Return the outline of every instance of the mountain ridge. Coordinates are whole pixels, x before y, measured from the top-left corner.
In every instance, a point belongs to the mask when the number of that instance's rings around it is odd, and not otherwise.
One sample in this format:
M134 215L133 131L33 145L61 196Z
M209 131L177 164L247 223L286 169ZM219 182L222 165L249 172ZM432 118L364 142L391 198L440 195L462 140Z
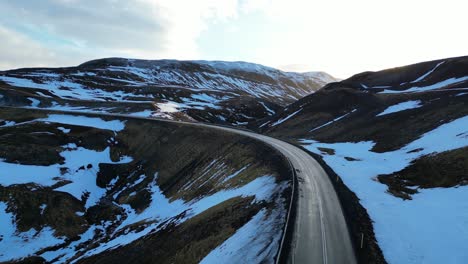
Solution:
M187 120L244 126L250 122L273 114L286 104L314 91L334 78L320 73L318 79L310 74L289 73L257 64L243 62L154 60L140 60L120 58L108 58L89 61L76 67L56 68L30 68L0 72L0 78L5 84L4 90L11 94L8 101L11 105L18 103L24 106L33 101L19 98L27 93L27 98L33 98L40 101L39 105L49 108L58 108L69 110L83 106L83 99L94 103L95 107L88 107L88 111L94 111L129 114L160 117L178 120ZM16 87L13 91L10 87Z
M441 263L448 256L460 260L466 259L466 255L457 249L467 231L465 227L458 225L456 219L468 219L463 213L465 206L462 202L467 195L468 147L468 56L418 63L376 72L363 72L343 81L328 84L318 91L291 104L273 116L257 122L255 128L261 132L302 146L330 167L330 175L336 175L336 186L347 213L354 240L365 245L358 251L360 260L364 263L418 263L417 259L423 259L429 263ZM421 237L436 237L447 242L445 246ZM418 248L412 252L408 248Z

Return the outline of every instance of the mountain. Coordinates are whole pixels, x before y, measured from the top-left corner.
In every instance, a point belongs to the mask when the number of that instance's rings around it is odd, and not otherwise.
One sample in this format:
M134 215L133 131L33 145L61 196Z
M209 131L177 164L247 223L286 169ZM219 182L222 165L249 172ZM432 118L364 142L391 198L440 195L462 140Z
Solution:
M445 262L460 263L466 261L466 251L462 249L468 230L466 223L468 219L466 203L468 196L468 57L459 57L421 63L375 72L365 72L336 83L330 83L318 91L295 102L273 116L257 122L257 129L266 134L284 139L302 146L313 154L323 159L323 166L329 166L329 174L336 176L335 186L341 196L355 240L363 243L361 261L371 263L440 263Z
M334 79L325 73L289 73L256 64L241 62L159 60L155 61L111 58L91 61L75 67L20 69L0 72L0 224L0 262L25 263L154 263L210 263L227 258L255 263L273 262L277 256L292 198L291 168L286 159L274 148L251 138L199 125L155 120L144 117L188 121L197 121L241 126L272 115L290 103L313 92ZM127 114L136 118L110 114Z
M277 254L291 195L291 171L285 159L274 149L256 140L240 135L202 126L152 120L18 108L0 108L0 262L7 263L194 263L201 262L212 263L228 257L234 262L236 256L243 261L255 263L273 262Z
M114 113L246 127L301 147L317 159L329 176L340 199L359 263L466 263L468 176L468 56L426 62L375 72L363 72L341 82L323 73L287 73L260 65L240 62L176 61L171 60L153 61L114 58L91 61L75 67L59 68L22 69L0 72L0 223L0 260L13 262L144 263L214 262L219 259L253 263L274 262L285 225L293 188L290 165L280 153L270 146L253 139L203 125L102 114ZM298 186L305 179L297 176Z
M197 121L244 126L253 121L270 116L288 104L315 91L327 83L336 80L324 72L298 73L285 72L261 65L243 62L203 61L149 60L140 60L117 58L109 58L86 62L76 67L51 69L47 68L22 69L0 72L0 104L14 106L26 106L50 109L119 113L129 114L146 117L150 116L181 120Z

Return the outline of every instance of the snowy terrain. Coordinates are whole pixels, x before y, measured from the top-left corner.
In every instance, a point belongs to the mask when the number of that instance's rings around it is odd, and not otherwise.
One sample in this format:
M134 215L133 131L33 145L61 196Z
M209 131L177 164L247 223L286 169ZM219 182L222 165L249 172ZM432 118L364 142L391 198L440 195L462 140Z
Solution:
M356 234L355 243L360 243L360 236L364 233L363 246L358 255L364 256L364 262L379 263L386 261L390 263L466 263L468 259L466 243L468 216L465 200L468 192L466 153L468 144L468 111L467 107L468 67L468 56L420 63L374 72L363 72L337 83L330 83L318 91L297 101L259 124L260 131L269 135L300 144L323 157L324 162L344 181L342 185L338 178L336 186L342 198L346 213L351 217L350 225Z
M385 115L402 111L406 110L411 109L417 108L422 106L421 103L422 102L418 100L416 101L408 101L399 103L395 105L393 105L387 108L382 112L377 115L377 116L381 116Z
M116 184L119 178L115 178L104 188L98 186L97 179L101 164L110 164L123 165L134 161L132 157L122 155L116 160L111 158L111 145L101 151L92 150L70 143L63 146L60 155L65 160L60 164L54 164L49 166L27 165L0 160L0 187L4 188L27 184L32 192L39 188L50 188L55 191L68 193L84 203L84 211L75 211L76 216L82 217L94 206L112 197L112 204L121 208L123 213L115 215L115 219L109 219L89 226L77 239L67 244L68 239L63 236L57 236L55 230L48 226L23 232L18 231L13 203L0 201L0 262L22 258L37 254L46 260L55 263L73 262L131 243L148 235L156 233L170 226L173 228L217 205L233 198L242 197L253 197L252 205L268 203L272 205L269 209L263 208L251 219L204 259L204 263L220 263L229 258L234 261L260 262L264 260L272 262L277 253L285 218L285 200L281 194L288 186L287 181L279 182L274 176L260 175L251 181L232 187L223 187L219 190L190 200L173 199L164 195L158 184L158 173L151 175L144 173L136 177L126 179L126 184L116 192ZM21 122L3 120L5 124L0 129L17 127L41 124L54 125L64 136L71 133L69 126L78 127L90 127L102 130L112 131L115 137L126 127L126 122L118 120L104 120L97 117L63 114L48 114L47 117ZM231 167L219 160L214 160L205 170L203 176L188 182L183 190L193 190L213 181L220 186L233 186L228 184L236 181L240 174L248 168L249 164L230 173ZM151 198L149 205L142 211L137 210L128 204L118 202L122 194L136 188L128 197L132 197L141 191L149 191ZM113 146L121 144L112 136L108 140ZM42 214L49 209L47 204L43 204L40 208ZM172 106L167 104L168 112ZM90 248L86 245L98 245Z
M402 82L398 84L388 85L372 85L360 82L360 86L364 89L375 89L379 91L379 93L386 94L411 93L419 93L431 91L439 91L445 89L451 89L464 90L467 88L465 82L468 81L468 76L465 74L461 76L451 76L455 70L451 69L451 63L444 60L437 62L428 62L436 65L432 67L432 68L415 79ZM440 69L444 67L447 69ZM406 67L412 67L411 65Z
M29 107L74 111L84 110L97 113L120 113L148 117L157 117L187 121L188 120L206 121L218 123L243 124L268 116L274 115L279 108L317 90L327 83L337 80L323 72L298 73L286 72L256 64L244 62L202 61L184 61L166 60L152 61L112 58L88 62L76 67L53 69L23 69L0 72L0 83L19 88L17 96L23 96L22 90L31 94L26 98L31 102ZM19 98L2 94L2 87L0 87L0 93L4 98L0 98L0 106L4 100L8 105ZM164 106L173 104L178 107L165 108ZM139 106L129 107L132 103ZM239 105L234 107L233 102Z
M468 187L421 189L414 195L412 200L403 200L386 192L387 187L375 180L376 176L399 171L408 166L412 161L421 156L455 149L468 146L468 115L442 125L431 131L424 134L418 139L397 150L388 152L378 153L371 151L375 143L370 141L362 142L322 143L308 139L302 141L303 146L315 153L322 155L325 161L342 179L347 186L358 195L361 203L367 210L374 224L376 237L386 259L390 263L462 263L468 259L465 242L468 235L468 206L465 201L468 197ZM334 154L320 150L319 148L333 149ZM400 111L405 107L398 107Z
M231 237L205 257L200 263L206 264L211 263L257 263L262 259L270 259L273 263L273 259L269 256L273 256L277 250L281 236L281 234L274 232L271 227L279 224L275 222L276 215L268 216L266 210L261 210L258 214L253 217L249 222L242 227ZM275 214L281 214L280 210L272 213ZM264 234L270 234L267 236Z
M422 92L431 91L439 89L443 89L451 86L454 85L462 83L468 80L468 76L464 76L466 77L452 78L448 79L440 82L425 86L414 86L406 89L402 92L408 93L417 92ZM389 90L385 89L385 90L380 93L401 93L402 91ZM460 88L455 88L453 89L464 90L467 88L464 87Z

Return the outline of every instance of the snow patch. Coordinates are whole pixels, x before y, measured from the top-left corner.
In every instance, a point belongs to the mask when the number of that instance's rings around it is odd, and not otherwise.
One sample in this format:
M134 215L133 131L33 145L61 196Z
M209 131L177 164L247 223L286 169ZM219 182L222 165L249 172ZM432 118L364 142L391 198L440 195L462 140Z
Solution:
M157 226L162 222L170 220L174 223L171 219L185 212L184 216L174 222L179 224L193 217L214 206L234 197L243 197L254 196L256 202L265 201L271 201L274 194L281 192L287 187L287 183L278 184L273 176L263 176L256 179L243 186L237 188L224 190L218 192L200 199L186 202L180 199L172 201L163 194L156 182L157 176L150 186L152 197L150 205L144 211L139 214L128 205L123 205L127 214L127 218L119 225L111 236L111 240L101 244L96 248L86 251L82 257L90 256L120 246L128 244L152 232L156 232L165 226ZM274 242L270 247L276 249L275 244L279 239L280 233L276 228L273 232L261 234L264 238L257 238L258 243L269 240ZM147 224L145 228L137 231L133 230L128 230L128 227L138 222ZM265 224L258 229L271 227L271 225ZM124 234L117 235L118 230L125 230ZM285 214L280 208L278 213ZM283 221L284 217L280 217L281 221ZM282 222L278 224L282 226Z
M31 101L31 107L38 107L40 103L40 101L34 98L28 97L27 99Z
M445 63L445 61L441 61L443 62L438 63L435 67L426 73L410 83L415 83L419 82L423 80L428 76L434 72L438 67L444 63Z
M180 105L174 102L167 102L163 103L158 103L156 104L157 106L161 111L161 112L168 113L172 113L179 112L179 109Z
M430 85L426 86L418 86L407 89L402 91L396 90L388 90L386 89L380 93L386 94L399 93L424 92L439 89L452 85L463 82L468 80L468 76L464 76L466 77L452 78Z
M272 124L271 126L275 126L282 123L287 120L291 118L301 111L302 109L302 108L285 117L280 119Z
M308 132L310 132L314 131L326 126L330 125L330 124L340 120L344 118L350 114L356 111L358 109L354 109L348 113L345 114L334 119L333 120L326 123L313 129Z
M274 262L274 257L278 248L281 236L281 232L278 232L272 228L274 225L279 213L277 210L269 214L265 209L262 209L248 222L243 226L233 235L219 246L209 253L200 263L204 264L213 263L251 263ZM264 234L270 234L267 236Z
M100 118L74 115L56 114L50 114L47 118L37 119L36 121L64 124L82 126L115 131L117 132L123 130L125 127L125 122L118 120L106 121Z
M41 249L59 244L65 241L63 238L57 238L53 236L54 231L50 228L46 227L39 231L32 229L26 232L18 232L15 223L15 216L11 213L7 212L7 204L3 202L0 202L0 221L1 225L0 232L0 261L7 261L15 259L19 259L32 254Z
M52 186L60 181L69 181L71 182L55 190L69 193L78 199L82 201L82 195L89 192L89 197L86 202L86 207L88 208L96 203L105 193L105 189L101 188L96 185L96 179L99 166L99 163L109 163L113 164L128 163L133 160L129 157L122 157L120 161L115 162L110 159L110 147L101 152L78 147L72 143L65 147L68 149L59 154L65 159L64 164L57 164L48 166L30 165L25 165L14 163L10 163L0 160L0 185L7 186L18 184L35 183L44 186ZM67 172L63 173L60 168L68 168Z
M303 140L304 147L315 153L322 154L325 161L342 179L346 185L358 195L361 203L367 210L373 222L376 237L386 259L391 263L457 263L461 260L466 260L468 256L465 250L461 248L466 244L460 241L466 241L468 229L468 206L465 201L468 197L468 187L462 187L446 189L432 189L420 190L420 193L413 196L413 200L405 201L386 193L387 186L374 180L377 175L388 174L404 169L414 160L423 155L457 149L468 145L468 115L442 125L431 131L424 134L418 139L398 150L380 153L370 151L376 143L369 141L353 143L349 142L337 143L321 143L311 140ZM330 148L336 151L334 155L320 152L319 147ZM345 157L351 157L356 160L348 161ZM423 149L418 152L411 151L416 149Z
M408 101L399 103L395 105L393 105L387 108L382 112L377 115L377 116L381 116L386 115L392 113L403 111L405 110L418 108L422 106L421 102L420 100L417 100L413 101Z
M57 127L57 129L61 130L64 134L68 134L71 130L72 129L67 129L63 127Z

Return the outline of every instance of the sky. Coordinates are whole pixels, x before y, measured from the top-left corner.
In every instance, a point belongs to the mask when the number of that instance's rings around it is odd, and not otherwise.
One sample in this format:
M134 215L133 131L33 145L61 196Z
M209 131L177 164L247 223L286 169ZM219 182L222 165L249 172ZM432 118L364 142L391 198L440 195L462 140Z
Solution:
M15 0L0 0L0 70L24 67L42 67L73 66L92 59L107 57L122 57L148 59L190 59L244 61L258 63L288 71L324 71L338 78L346 78L363 71L373 71L425 61L450 57L468 55L468 34L466 34L468 2L464 0L423 1L418 0L198 0Z

